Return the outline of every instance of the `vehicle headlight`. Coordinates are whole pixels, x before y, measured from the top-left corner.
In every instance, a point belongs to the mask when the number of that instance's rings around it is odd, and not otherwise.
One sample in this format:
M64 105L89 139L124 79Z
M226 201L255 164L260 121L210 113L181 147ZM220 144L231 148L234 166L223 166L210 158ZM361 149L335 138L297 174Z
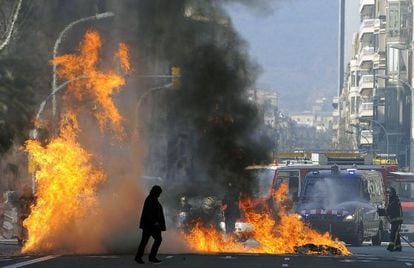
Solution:
M346 221L350 221L354 220L354 215L352 214L348 215L343 219Z
M297 214L297 218L300 220L302 220L303 216L299 214Z

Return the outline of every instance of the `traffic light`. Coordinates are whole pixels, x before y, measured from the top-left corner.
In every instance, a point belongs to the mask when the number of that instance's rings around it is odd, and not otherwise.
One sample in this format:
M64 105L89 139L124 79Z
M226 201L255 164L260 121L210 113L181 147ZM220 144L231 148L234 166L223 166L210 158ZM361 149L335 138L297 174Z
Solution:
M172 87L175 89L177 89L181 87L181 79L180 81L181 75L181 69L179 67L173 66L171 69L171 74L172 78L171 83L172 81Z

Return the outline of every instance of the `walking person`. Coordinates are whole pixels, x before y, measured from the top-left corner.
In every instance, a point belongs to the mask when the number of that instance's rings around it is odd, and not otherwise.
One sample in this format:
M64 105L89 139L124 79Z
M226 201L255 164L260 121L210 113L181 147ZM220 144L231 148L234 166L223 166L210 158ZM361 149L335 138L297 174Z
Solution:
M146 246L150 237L152 236L154 240L149 257L149 261L155 263L162 263L156 257L160 244L161 246L162 239L161 232L166 230L165 219L162 206L159 202L158 199L162 191L161 187L155 184L152 188L148 196L145 200L141 216L140 223L140 227L142 230L142 236L135 259L137 263L143 264L144 262L142 259Z
M402 210L399 198L396 193L396 190L392 187L387 188L387 193L389 196L389 200L388 205L386 209L386 213L389 220L391 224L390 242L386 250L393 251L400 251L402 250L400 238L400 233L401 225L403 221L403 217Z
M234 233L236 220L240 217L239 202L239 191L233 186L231 182L229 182L227 186L227 190L224 196L222 201L224 212L225 225L226 233L231 235Z

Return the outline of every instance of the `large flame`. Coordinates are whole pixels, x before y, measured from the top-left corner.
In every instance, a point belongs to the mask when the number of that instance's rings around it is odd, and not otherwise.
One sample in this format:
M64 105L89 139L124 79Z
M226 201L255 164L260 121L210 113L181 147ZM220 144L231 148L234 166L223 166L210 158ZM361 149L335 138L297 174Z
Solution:
M221 232L213 228L205 228L201 224L197 224L188 234L184 234L184 238L189 246L194 250L199 252L214 253L223 252L246 253L285 254L293 254L298 252L302 248L307 253L328 253L334 250L337 254L349 255L350 253L344 244L333 239L328 233L322 234L312 229L301 221L296 214L289 214L284 205L279 205L277 215L272 215L270 209L266 209L260 213L255 211L248 200L244 201L243 209L246 216L246 221L253 228L252 238L258 242L258 246L254 247L245 246L230 237L223 236ZM279 189L275 192L274 197L276 204L284 204L287 194L287 184L282 184ZM316 247L318 250L311 250ZM308 246L313 244L313 248Z
M75 253L85 251L99 250L102 245L102 241L97 241L96 236L92 237L93 227L85 224L86 219L91 218L97 219L100 213L97 195L98 186L105 180L105 173L95 165L91 154L77 141L77 137L81 130L78 121L79 114L85 111L92 112L99 124L102 131L107 124L117 131L121 130L121 123L122 119L112 99L112 95L125 83L124 78L113 71L100 71L98 68L101 39L97 32L90 31L85 34L78 54L66 55L55 58L52 62L57 65L59 77L72 81L66 91L65 96L70 104L65 106L60 122L60 128L58 137L52 137L47 145L42 145L39 141L33 140L26 141L26 151L30 154L31 166L35 166L36 196L36 202L32 207L32 212L23 224L28 232L28 241L24 244L23 252L46 252L63 251L67 253ZM119 59L121 67L124 71L129 71L128 51L125 45L121 44L116 55ZM88 242L88 249L82 244Z
M124 78L112 70L104 72L98 69L99 58L99 54L101 47L101 39L98 33L94 31L88 31L85 35L77 55L72 54L60 56L53 59L52 63L57 65L57 72L58 76L67 80L72 81L69 85L67 90L65 96L70 98L74 97L79 101L93 101L94 115L99 122L101 129L103 129L107 123L110 123L115 130L121 130L121 117L112 99L112 95L120 90L120 87L125 84ZM128 56L128 50L126 45L121 43L116 54L124 71L128 71L130 68Z

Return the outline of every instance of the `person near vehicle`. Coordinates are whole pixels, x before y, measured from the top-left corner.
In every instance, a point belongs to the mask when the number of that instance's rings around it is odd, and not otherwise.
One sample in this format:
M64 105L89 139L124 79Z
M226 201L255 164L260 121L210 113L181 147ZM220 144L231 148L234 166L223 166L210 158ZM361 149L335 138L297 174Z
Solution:
M399 198L396 193L396 190L392 187L390 187L386 190L389 197L388 207L387 205L386 212L387 216L391 224L390 242L386 250L393 251L400 251L402 250L400 238L400 231L403 220L402 208L400 202Z
M228 185L227 190L222 201L223 205L224 215L226 234L230 234L234 233L236 220L240 217L239 200L239 195L240 195L236 188L236 187L233 186L231 182L229 182Z
M149 261L155 263L160 263L161 261L156 258L157 253L162 241L161 231L166 231L165 219L162 206L158 200L159 196L161 195L162 191L161 187L155 184L152 188L149 194L144 203L140 221L140 227L142 230L142 236L135 259L137 263L143 264L144 262L142 259L146 246L150 237L153 237L154 241L149 256Z
M35 197L33 194L32 188L30 186L26 185L23 188L22 194L19 198L19 218L20 232L19 237L18 239L20 244L22 244L26 241L28 236L27 231L27 230L23 225L24 220L29 217L32 207L35 203Z
M189 203L187 198L185 196L181 196L183 197L180 197L180 202L179 207L177 213L177 226L180 230L185 231L190 227L188 226L191 219L191 215L192 207Z

